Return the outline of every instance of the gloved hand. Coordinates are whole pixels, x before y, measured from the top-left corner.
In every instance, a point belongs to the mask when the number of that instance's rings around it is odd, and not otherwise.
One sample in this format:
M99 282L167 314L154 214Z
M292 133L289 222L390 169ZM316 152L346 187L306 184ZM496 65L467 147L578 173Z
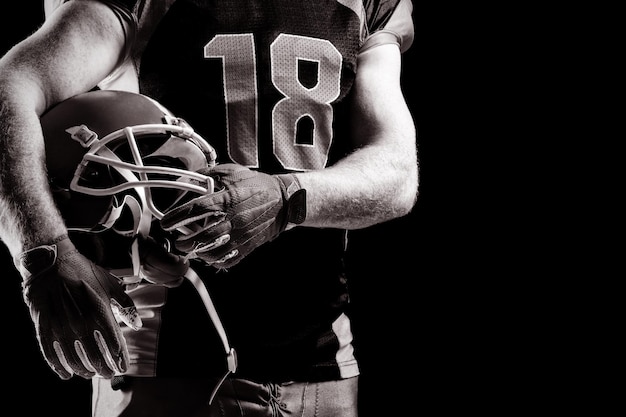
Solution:
M143 277L152 284L160 285L171 288L181 285L190 266L188 261L184 257L170 252L167 247L158 243L155 239L150 236L137 235L140 261Z
M128 366L128 350L119 325L116 318L137 331L142 324L133 302L125 292L121 282L104 269L96 265L81 254L67 236L62 236L49 245L39 246L17 255L15 262L23 278L23 295L35 327L37 339L43 354L50 367L63 379L68 379L74 374L88 379L97 374L108 379L116 373L124 373Z
M223 164L200 172L215 179L216 192L198 197L167 212L161 220L161 225L164 230L172 232L186 226L194 232L187 234L181 234L174 243L177 249L219 268L227 268L235 265L256 248L266 242L273 240L286 229L288 223L301 224L306 218L306 194L293 174L270 175L255 171L236 164Z

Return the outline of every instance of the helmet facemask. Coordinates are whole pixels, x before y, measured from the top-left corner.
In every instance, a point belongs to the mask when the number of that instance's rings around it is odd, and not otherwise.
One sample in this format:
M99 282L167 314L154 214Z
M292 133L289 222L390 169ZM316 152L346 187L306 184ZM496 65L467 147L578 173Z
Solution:
M127 92L98 90L73 97L61 103L42 116L42 125L46 142L47 159L51 189L69 228L86 231L115 227L128 201L134 200L143 217L160 219L164 212L183 201L213 191L213 179L196 171L215 165L215 150L183 120L175 117L157 102L145 96Z

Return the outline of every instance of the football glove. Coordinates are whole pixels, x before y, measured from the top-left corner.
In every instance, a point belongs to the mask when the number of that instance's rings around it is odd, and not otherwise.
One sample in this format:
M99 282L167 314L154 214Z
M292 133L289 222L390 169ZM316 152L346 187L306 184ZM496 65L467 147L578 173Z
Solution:
M257 247L274 239L285 230L289 223L300 224L306 219L306 191L301 188L296 176L292 174L270 175L249 169L238 164L224 164L201 171L215 180L215 192L195 198L165 213L161 221L162 229L172 232L182 227L192 230L190 234L181 234L175 242L176 248L192 257L198 258L220 269L234 266Z
M66 235L57 239L51 244L36 247L17 255L15 263L23 278L23 297L28 307L42 353L51 368L63 379L68 379L75 374L87 379L97 375L110 379L116 373L124 373L128 366L128 350L117 319L136 330L143 325L133 302L125 292L120 280L82 255Z

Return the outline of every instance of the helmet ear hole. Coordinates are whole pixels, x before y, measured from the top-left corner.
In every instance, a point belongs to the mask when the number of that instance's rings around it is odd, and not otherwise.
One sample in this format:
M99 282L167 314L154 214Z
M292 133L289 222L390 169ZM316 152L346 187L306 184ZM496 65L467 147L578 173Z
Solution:
M198 170L215 164L215 150L185 122L175 117L165 108L153 99L137 93L107 90L94 90L70 98L57 104L41 116L46 152L46 162L50 184L55 201L69 229L90 231L117 226L127 230L128 216L119 216L112 225L109 220L116 201L124 201L124 196L133 192L146 211L158 217L162 211L171 208L187 194L207 192L198 185ZM88 139L83 132L89 132Z

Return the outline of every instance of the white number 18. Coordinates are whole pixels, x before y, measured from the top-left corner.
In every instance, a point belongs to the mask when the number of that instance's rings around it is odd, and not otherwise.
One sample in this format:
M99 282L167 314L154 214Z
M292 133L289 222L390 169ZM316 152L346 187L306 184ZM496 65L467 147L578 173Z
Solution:
M284 168L295 170L310 170L323 168L326 164L332 138L333 110L331 104L340 94L340 81L342 58L338 50L328 40L292 35L280 34L271 45L271 80L274 86L283 96L272 109L272 130L273 152ZM253 34L221 34L214 37L204 48L204 58L218 58L222 60L226 114L228 153L233 161L249 167L258 167L258 94L256 54ZM318 71L316 84L308 89L298 78L298 61L316 62ZM312 143L296 143L297 124L304 116L311 119L313 127Z

